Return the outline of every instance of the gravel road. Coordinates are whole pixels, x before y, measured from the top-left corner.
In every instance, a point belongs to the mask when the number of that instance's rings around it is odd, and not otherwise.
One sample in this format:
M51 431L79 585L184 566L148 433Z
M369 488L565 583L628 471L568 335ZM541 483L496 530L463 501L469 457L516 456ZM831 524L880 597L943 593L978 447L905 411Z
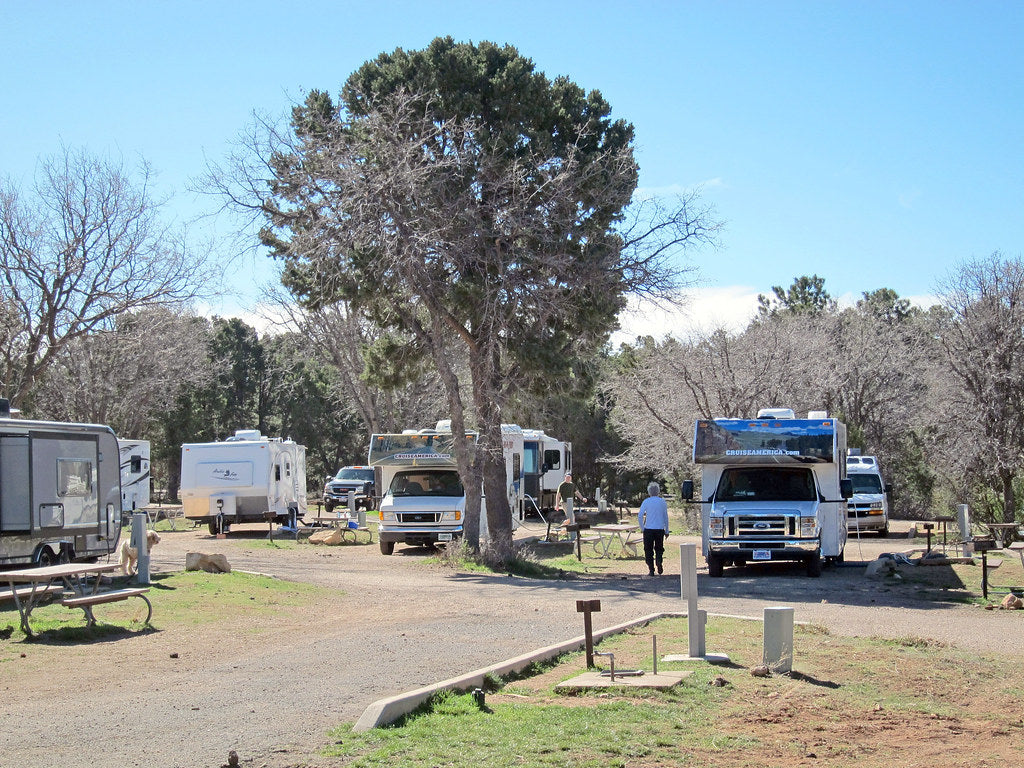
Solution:
M356 719L370 702L580 635L583 627L574 602L582 598L602 600L596 629L655 612L682 610L678 570L650 579L641 560L615 560L614 572L556 581L452 572L425 562L425 550L398 548L392 557L381 556L376 545L329 548L306 546L278 550L247 546L245 540L265 533L234 533L220 541L201 530L167 533L153 552L153 571L181 570L186 551L224 552L234 568L345 590L298 621L294 630L269 638L253 632L198 634L188 628L163 625L157 608L153 621L160 631L120 637L104 642L61 645L0 641L3 695L0 704L3 764L31 768L60 766L176 768L215 768L227 762L228 750L236 750L243 766L304 766L331 726ZM909 541L866 539L847 548L847 566L826 570L820 579L807 578L798 567L784 567L769 575L728 569L723 579L699 578L700 606L708 612L759 617L766 605L793 605L797 620L822 624L835 634L926 638L979 651L1024 654L1024 612L984 611L976 607L915 601L906 591L883 589L849 561L874 559L879 552L906 549ZM694 540L673 536L668 546Z

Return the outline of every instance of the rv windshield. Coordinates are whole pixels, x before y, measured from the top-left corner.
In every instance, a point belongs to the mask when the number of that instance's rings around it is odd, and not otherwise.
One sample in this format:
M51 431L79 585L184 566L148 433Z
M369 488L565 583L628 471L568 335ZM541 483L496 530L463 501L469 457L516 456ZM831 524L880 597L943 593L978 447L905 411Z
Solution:
M420 471L399 473L393 479L389 490L393 497L426 496L461 497L465 494L457 472L452 470L422 470Z
M817 499L813 476L810 468L796 467L748 467L726 469L722 475L716 493L716 500L721 501L813 501Z
M869 494L879 494L883 493L880 477L874 474L852 473L848 475L852 483L854 493Z

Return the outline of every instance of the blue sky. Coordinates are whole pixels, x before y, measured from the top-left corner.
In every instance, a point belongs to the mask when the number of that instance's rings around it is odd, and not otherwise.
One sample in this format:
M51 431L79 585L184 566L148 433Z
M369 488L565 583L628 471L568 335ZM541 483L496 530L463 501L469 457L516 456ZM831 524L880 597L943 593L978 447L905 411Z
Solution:
M140 156L152 163L164 191L175 194L168 212L186 220L216 204L187 192L186 183L203 172L207 158L219 160L256 111L278 116L313 87L336 93L352 70L384 50L424 47L436 35L513 44L549 76L566 75L585 88L601 90L617 115L634 123L642 188L664 193L699 186L726 225L720 249L692 254L703 284L690 319L704 323L728 319L763 293L800 275L817 273L834 296L860 297L861 292L889 286L905 297L926 296L957 263L997 251L1020 257L1024 244L1024 4L1017 2L521 2L194 2L0 2L0 39L6 64L0 73L0 174L28 182L37 157L58 151L62 143L135 162ZM233 266L227 280L244 294L219 306L220 313L245 315L256 301L250 287L273 276L266 259L248 258ZM665 317L647 315L653 329Z

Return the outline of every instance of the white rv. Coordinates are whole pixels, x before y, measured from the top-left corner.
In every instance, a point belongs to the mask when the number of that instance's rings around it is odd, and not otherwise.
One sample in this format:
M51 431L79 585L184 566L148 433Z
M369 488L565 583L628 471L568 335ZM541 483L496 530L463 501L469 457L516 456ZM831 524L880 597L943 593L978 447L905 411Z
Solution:
M123 513L130 515L133 511L147 507L150 502L150 476L151 443L146 440L136 440L118 439L120 459L121 494L121 508Z
M199 524L206 523L211 533L226 532L230 525L251 522L276 522L294 526L307 512L305 461L305 447L290 440L262 436L258 430L237 430L234 436L223 441L182 445L180 494L184 517Z
M371 437L368 461L378 475L376 485L383 494L379 507L379 544L382 554L392 555L396 543L424 546L456 540L464 534L465 493L457 468L453 450L454 443L449 421L442 421L432 430L411 430L395 434L376 434ZM524 513L523 457L526 431L515 425L502 425L503 454L506 466L507 489L514 530L522 520ZM481 537L486 536L486 502L481 500ZM475 442L477 435L471 432L464 438Z
M820 576L823 560L842 560L847 536L847 500L853 491L846 477L846 426L822 412L811 412L806 419L796 419L791 409L762 409L755 419L717 419L696 421L693 459L701 468L702 545L710 577L722 576L724 565L743 565L748 561L803 560L809 576ZM683 500L692 501L694 494L693 481L683 483Z
M852 449L846 463L847 475L852 484L853 494L849 504L848 530L855 532L873 531L883 538L888 534L889 524L889 516L888 495L892 488L883 481L877 457L855 454Z
M116 435L105 425L33 421L2 417L0 421L0 566L19 564L49 565L61 561L91 559L108 555L115 551L121 532L119 453ZM3 414L10 413L3 402Z
M556 492L566 473L572 471L572 446L570 442L560 440L545 434L542 430L526 429L523 433L524 442L523 471L527 513L538 512L544 517L555 510Z

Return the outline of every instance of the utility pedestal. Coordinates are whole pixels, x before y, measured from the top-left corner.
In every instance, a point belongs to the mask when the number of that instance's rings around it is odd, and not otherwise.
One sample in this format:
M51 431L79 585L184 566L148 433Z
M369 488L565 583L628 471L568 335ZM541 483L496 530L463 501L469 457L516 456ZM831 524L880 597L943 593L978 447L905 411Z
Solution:
M706 612L698 609L697 600L698 591L697 587L696 544L683 542L680 546L680 570L681 596L687 603L687 609L689 652L688 656L676 655L668 655L663 658L664 661L702 660L712 663L728 663L729 657L724 654L706 652Z

